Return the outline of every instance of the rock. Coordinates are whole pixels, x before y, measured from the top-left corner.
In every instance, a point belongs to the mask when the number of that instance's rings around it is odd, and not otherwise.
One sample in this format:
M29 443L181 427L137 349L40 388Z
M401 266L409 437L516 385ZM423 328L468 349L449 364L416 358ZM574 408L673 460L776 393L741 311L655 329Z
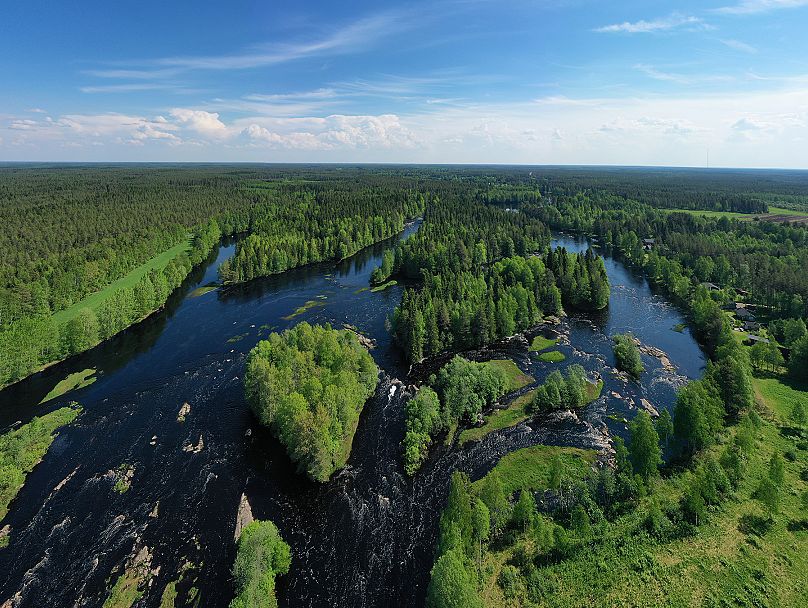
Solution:
M178 414L177 418L177 422L184 422L187 416L191 411L191 407L189 403L185 402L181 407Z
M241 497L237 513L235 526L234 541L237 542L244 527L245 527L254 520L250 504L244 492Z
M152 518L156 518L158 517L159 503L159 499L150 513L149 512L149 517Z
M650 417L656 418L660 415L657 409L646 399L642 398L640 401L642 408L652 416Z
M10 535L11 531L11 525L7 524L1 528L0 529L0 540L6 538Z
M157 442L157 435L153 436L150 442L150 445L155 446Z
M196 445L190 444L186 445L183 449L185 452L196 453L201 452L204 447L204 443L202 434L200 434L199 441Z

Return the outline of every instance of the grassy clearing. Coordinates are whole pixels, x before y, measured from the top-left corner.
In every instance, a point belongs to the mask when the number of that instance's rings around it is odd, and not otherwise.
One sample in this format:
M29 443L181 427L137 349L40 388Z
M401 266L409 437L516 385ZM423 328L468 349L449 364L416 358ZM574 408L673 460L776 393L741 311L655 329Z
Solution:
M37 418L17 429L0 436L0 521L4 518L8 511L8 507L24 484L26 477L44 457L55 438L57 429L74 421L81 411L79 407L64 407Z
M215 284L209 284L204 286L199 287L190 292L187 297L190 298L196 298L201 296L207 293L217 290L219 286Z
M502 429L514 426L530 418L529 408L534 396L535 390L531 390L510 402L504 409L497 409L487 418L483 426L466 429L461 432L459 439L460 444L479 440L491 433ZM596 383L587 383L585 391L588 404L600 396L604 382L600 380Z
M520 490L540 490L548 487L553 460L560 457L565 476L576 479L585 477L591 468L597 456L597 451L577 448L537 445L514 451L504 456L497 464L492 471L499 475L505 495L510 495ZM481 480L472 484L478 487Z
M535 389L517 398L510 403L503 409L498 409L488 416L484 425L480 427L466 429L461 432L459 439L460 444L479 440L491 433L501 429L517 425L530 417L528 410L533 399Z
M522 372L516 364L510 360L492 360L485 363L490 366L502 370L505 374L507 381L506 392L511 392L522 388L534 382L534 378Z
M179 254L190 250L192 244L190 240L179 244L157 255L131 271L123 277L113 282L102 290L89 295L65 309L54 314L54 320L59 324L65 323L76 317L82 308L89 308L94 311L115 292L124 288L133 288L142 277L152 270L161 270L167 266L169 262Z
M397 280L391 280L370 289L371 292L376 293L386 290L388 288L398 284Z
M534 337L531 343L530 348L530 352L538 352L549 348L553 346L557 343L558 339L550 339L540 335Z
M54 387L40 402L40 404L44 403L52 399L58 398L71 391L86 387L90 385L96 381L94 374L98 371L94 368L89 368L78 372L74 372L58 383Z
M538 354L537 358L541 361L547 363L556 363L564 361L566 357L562 352L558 351L546 351Z
M297 308L290 314L283 317L281 317L285 320L291 320L298 316L303 314L309 310L318 307L322 307L326 305L326 302L319 300L308 300L301 306Z
M671 209L666 211L673 212L677 212L714 218L726 217L732 219L738 219L744 221L751 221L757 218L766 220L768 216L775 216L779 215L792 216L796 218L805 218L808 213L789 209L770 206L768 213L763 213L751 214L734 212L716 211L685 209Z

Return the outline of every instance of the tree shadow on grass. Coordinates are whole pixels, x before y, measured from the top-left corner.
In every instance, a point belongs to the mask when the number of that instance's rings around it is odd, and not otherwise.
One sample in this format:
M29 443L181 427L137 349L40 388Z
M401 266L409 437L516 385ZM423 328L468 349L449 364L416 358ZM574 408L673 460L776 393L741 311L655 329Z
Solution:
M808 519L802 519L800 520L794 520L790 521L787 525L787 529L792 532L804 531L808 531Z
M774 521L770 518L764 517L752 514L748 514L741 517L739 521L738 528L739 531L747 535L752 534L763 537L771 528Z

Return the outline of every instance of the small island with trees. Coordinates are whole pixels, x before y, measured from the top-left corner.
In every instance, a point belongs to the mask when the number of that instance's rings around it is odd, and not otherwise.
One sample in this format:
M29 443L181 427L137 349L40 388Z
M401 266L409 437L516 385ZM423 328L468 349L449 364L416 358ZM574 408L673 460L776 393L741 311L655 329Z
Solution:
M303 322L288 331L271 334L250 352L244 382L248 402L261 423L271 429L285 447L292 461L314 481L325 481L347 461L359 417L366 401L373 393L378 382L378 370L372 358L353 332Z

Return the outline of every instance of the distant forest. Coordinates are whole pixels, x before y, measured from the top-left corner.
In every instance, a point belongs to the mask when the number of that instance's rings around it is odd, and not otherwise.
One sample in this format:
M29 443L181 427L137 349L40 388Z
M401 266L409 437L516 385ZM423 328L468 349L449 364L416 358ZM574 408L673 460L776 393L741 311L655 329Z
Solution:
M312 262L341 259L400 231L406 221L425 214L424 232L389 258L374 278L383 279L395 272L414 278L429 270L428 292L450 293L461 324L472 322L468 287L436 280L484 262L486 285L474 287L486 307L487 336L508 334L513 317L528 322L542 306L524 299L521 286L494 278L490 262L539 251L548 244L548 227L565 227L553 213L569 209L582 219L588 201L617 210L633 206L759 213L771 206L808 211L808 177L801 172L656 169L601 169L542 167L243 165L0 165L0 385L23 378L46 364L90 348L161 307L194 266L209 257L222 235L241 235L234 258L219 269L223 282L245 281ZM787 317L804 316L805 278L793 269L804 268L804 229L754 223L741 228L751 240L772 236L758 250L724 256L740 284L753 288ZM636 216L631 230L640 238L656 233L682 254L713 258L723 266L722 250L732 245L720 242L721 225L717 236L700 219L677 218L666 227L650 212ZM565 300L603 299L596 291L584 296L578 283L564 283L554 267L533 286L533 299L545 299L544 309L553 310L553 293L545 279L551 275ZM398 329L413 359L458 342L448 326L428 340L420 337L419 321L412 330ZM406 302L418 302L426 324L433 312L445 315L431 304L432 296L411 294ZM721 268L704 274L720 281ZM587 286L594 267L585 262ZM777 262L784 255L803 265ZM527 214L512 214L508 210L523 207ZM593 228L591 215L583 224Z

